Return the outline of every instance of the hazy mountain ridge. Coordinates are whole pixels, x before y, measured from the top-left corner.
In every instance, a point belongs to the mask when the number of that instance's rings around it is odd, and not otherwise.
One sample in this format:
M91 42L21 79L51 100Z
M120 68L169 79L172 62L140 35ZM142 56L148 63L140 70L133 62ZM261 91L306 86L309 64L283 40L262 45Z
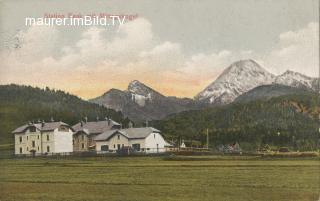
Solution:
M259 86L270 85L275 85L274 90L281 90L277 92L273 91L269 96L274 96L278 93L284 95L287 93L292 94L296 90L291 88L288 90L278 85L282 85L299 89L310 90L316 91L318 87L319 79L309 77L300 73L291 71L287 71L282 74L277 76L271 73L266 70L253 60L240 60L235 62L225 69L219 77L202 91L196 95L194 99L172 97L168 97L158 92L142 83L137 80L130 82L127 89L123 91L116 89L112 89L100 96L89 101L123 112L126 116L135 121L155 120L160 119L172 114L188 110L199 109L210 106L223 105L231 103L240 96L254 89L256 94L258 90L267 90L264 88L259 88ZM247 96L246 101L250 101L251 96ZM271 93L269 90L264 93ZM257 98L252 96L253 99Z
M265 85L259 86L249 91L244 93L236 98L233 103L246 103L252 101L258 100L262 100L266 101L271 99L272 98L288 95L293 95L297 94L304 95L312 95L315 93L311 90L307 90L300 88L283 85L277 84L273 84L269 85Z
M138 121L152 120L164 118L168 115L191 109L196 108L195 102L191 99L186 98L168 97L163 95L142 83L136 80L129 83L127 90L122 91L120 90L112 89L107 92L101 96L88 101L95 103L117 110L122 112L131 119Z

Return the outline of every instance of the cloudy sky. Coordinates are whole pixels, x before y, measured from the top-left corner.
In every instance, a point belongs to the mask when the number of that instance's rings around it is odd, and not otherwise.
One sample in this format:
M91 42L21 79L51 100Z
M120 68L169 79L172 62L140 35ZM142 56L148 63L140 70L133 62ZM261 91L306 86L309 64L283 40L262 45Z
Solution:
M233 62L242 59L253 59L270 72L280 74L289 69L315 77L319 73L319 23L318 0L207 0L200 1L192 0L132 0L128 1L110 0L83 1L47 0L33 0L27 1L9 0L0 2L0 84L14 83L61 89L86 99L98 96L112 88L125 89L130 81L137 79L164 94L182 97L192 97L217 78L220 73ZM46 14L59 14L68 15L68 13L85 15L95 13L138 15L137 19L120 26L105 27L37 26L25 26L25 17L42 17Z

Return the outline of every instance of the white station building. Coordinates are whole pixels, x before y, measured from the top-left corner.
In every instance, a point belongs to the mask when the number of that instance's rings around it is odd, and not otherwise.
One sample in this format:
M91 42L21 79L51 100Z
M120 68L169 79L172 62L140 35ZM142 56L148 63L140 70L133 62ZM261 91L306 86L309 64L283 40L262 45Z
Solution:
M127 147L137 152L156 153L165 152L165 148L168 144L164 139L160 133L160 131L154 128L150 127L145 127L141 128L133 128L114 130L110 130L103 133L95 137L96 147L96 152L113 152Z

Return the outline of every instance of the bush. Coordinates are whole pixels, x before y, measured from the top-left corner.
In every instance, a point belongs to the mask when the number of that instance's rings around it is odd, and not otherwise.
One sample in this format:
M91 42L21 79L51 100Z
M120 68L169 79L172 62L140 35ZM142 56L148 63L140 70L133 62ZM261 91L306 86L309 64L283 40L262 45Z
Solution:
M285 147L281 147L281 149L280 147L278 151L281 152L289 152L289 148Z

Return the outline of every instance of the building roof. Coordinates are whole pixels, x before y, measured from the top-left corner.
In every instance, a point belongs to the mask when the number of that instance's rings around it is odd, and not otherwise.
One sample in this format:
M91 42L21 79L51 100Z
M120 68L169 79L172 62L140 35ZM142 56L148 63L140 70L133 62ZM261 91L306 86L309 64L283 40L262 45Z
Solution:
M145 127L141 128L132 128L116 130L111 130L104 132L101 134L95 137L96 142L97 141L100 141L107 140L114 135L114 134L119 133L123 135L129 139L140 139L145 138L152 133L160 133L160 131L152 127Z
M114 126L116 126L120 128L120 124L116 122L111 119L107 119L105 120L99 121L85 122L83 121L76 124L72 127L75 131L76 132L85 129L87 130L88 134L99 134L104 132L105 131L113 129Z
M83 128L81 129L80 129L74 132L73 135L74 135L80 132L87 134L85 135L90 135L90 131L89 133L88 129Z
M51 122L35 123L29 123L19 127L12 132L13 133L20 133L25 132L26 129L33 126L40 131L52 131L57 128L58 128L62 125L70 127L69 125L65 123L60 121L61 122Z
M112 135L116 133L120 133L126 136L127 137L126 135L118 130L109 130L107 131L106 131L100 134L94 138L94 140L99 141L105 140L109 139Z
M125 133L126 133L126 136L127 134L129 138L146 138L149 134L154 133L160 133L160 131L152 127L143 127L141 128L134 128L122 129L121 131Z

